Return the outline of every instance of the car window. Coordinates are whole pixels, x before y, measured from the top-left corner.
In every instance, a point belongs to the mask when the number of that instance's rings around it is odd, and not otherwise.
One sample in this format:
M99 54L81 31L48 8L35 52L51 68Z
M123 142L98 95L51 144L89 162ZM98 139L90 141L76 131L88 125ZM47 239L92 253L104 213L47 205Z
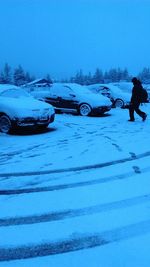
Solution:
M69 93L72 93L74 91L68 86L64 86L64 90Z
M70 96L68 95L73 93L73 90L68 86L55 86L57 87L52 87L50 90L51 94L53 95L57 95L59 97L68 96Z
M62 88L61 95L62 96L68 96L73 93L73 91L69 86L65 86Z
M104 86L105 87L100 87L101 94L102 93L110 93L110 89L109 88Z
M30 95L25 91L21 89L9 89L0 93L0 96L5 97L17 98L24 97L30 97Z

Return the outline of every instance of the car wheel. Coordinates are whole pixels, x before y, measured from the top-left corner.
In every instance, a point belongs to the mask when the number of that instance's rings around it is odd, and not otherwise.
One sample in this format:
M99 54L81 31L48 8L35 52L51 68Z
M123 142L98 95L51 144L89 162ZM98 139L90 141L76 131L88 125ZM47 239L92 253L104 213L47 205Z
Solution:
M114 104L116 108L123 108L124 106L124 101L121 99L116 99Z
M80 115L84 116L88 116L91 112L92 110L90 106L88 104L84 103L80 105L79 110Z
M11 121L7 115L1 115L0 118L0 131L3 133L9 133L10 132L12 128L12 124Z

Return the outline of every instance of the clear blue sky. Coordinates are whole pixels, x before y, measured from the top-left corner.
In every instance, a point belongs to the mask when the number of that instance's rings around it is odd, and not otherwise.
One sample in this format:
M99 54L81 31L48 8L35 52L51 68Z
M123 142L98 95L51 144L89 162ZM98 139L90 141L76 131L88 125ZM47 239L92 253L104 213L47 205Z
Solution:
M131 74L136 75L145 66L150 67L150 0L0 0L0 70L7 61L13 68L21 64L25 70L40 77L44 74L50 73L55 78L64 78L75 74L77 70L82 69L85 74L90 71L93 73L97 66L105 71L113 67L127 67Z

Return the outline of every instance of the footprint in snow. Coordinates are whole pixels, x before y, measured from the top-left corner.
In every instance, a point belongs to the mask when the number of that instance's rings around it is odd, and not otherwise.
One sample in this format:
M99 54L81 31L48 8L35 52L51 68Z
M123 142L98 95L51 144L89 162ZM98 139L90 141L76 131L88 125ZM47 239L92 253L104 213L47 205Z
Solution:
M136 154L132 152L129 152L129 153L133 159L136 159Z
M122 150L117 144L113 143L111 144L116 147L118 151L120 151L121 153Z
M132 168L134 169L135 173L141 173L141 171L139 167L137 166L133 166Z

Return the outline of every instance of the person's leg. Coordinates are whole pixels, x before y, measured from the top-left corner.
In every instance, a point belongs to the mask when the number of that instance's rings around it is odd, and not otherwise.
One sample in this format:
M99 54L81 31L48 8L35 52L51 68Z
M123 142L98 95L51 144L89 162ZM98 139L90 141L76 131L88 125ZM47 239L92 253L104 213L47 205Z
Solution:
M134 117L134 106L131 104L129 107L129 112L130 120L128 121L134 121L135 120Z
M142 117L143 120L145 120L147 116L145 112L141 111L139 108L140 105L139 104L134 107L136 113L141 117Z

